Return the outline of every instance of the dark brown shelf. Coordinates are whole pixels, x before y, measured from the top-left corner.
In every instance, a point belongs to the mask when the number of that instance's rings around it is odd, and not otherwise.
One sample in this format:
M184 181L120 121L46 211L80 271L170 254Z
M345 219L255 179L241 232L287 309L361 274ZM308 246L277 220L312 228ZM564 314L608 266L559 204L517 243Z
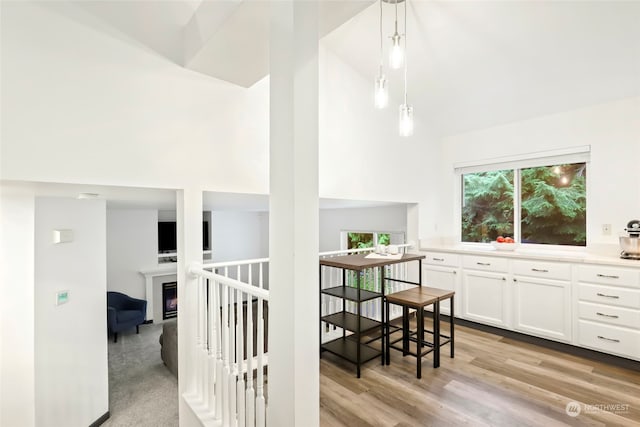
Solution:
M381 297L382 295L381 293L373 292L361 289L360 290L360 300L358 300L357 288L350 287L346 286L337 286L339 287L326 288L321 290L322 293L328 295L352 301L358 302L362 302L370 300Z
M358 315L348 312L339 312L322 317L321 320L328 323L350 331L356 332L357 330ZM381 328L382 324L381 322L360 315L360 332L365 332L375 328Z
M328 351L353 363L358 364L357 353L357 344L352 338L341 338L322 344L322 349ZM375 349L364 344L360 344L360 363L362 363L380 356L381 351Z

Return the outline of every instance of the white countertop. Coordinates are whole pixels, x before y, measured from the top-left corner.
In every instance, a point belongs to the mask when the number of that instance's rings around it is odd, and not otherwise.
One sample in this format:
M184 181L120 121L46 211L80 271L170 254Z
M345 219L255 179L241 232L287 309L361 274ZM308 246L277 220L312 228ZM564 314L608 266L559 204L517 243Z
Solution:
M475 245L455 244L451 245L443 244L425 244L421 243L419 249L422 252L441 252L461 254L500 257L518 259L557 261L577 263L609 265L636 268L640 269L640 260L633 260L621 259L618 254L597 254L586 252L553 250L516 248L514 251L503 251L497 250L489 245Z

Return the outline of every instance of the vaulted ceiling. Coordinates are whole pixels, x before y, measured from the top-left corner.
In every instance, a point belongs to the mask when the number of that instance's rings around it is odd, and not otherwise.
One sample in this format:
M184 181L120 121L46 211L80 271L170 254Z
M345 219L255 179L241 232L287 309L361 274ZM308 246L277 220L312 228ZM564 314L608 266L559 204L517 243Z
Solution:
M640 95L640 1L431 1L409 0L408 5L408 97L416 112L416 117L436 135L448 135L558 112L621 98ZM70 1L75 7L145 47L187 68L246 87L250 86L268 74L269 2L260 0L201 1L187 0L92 1ZM320 1L320 19L324 45L373 84L379 61L379 3L370 0ZM402 96L402 71L388 71L392 99L399 103ZM383 3L385 46L392 31L393 5Z

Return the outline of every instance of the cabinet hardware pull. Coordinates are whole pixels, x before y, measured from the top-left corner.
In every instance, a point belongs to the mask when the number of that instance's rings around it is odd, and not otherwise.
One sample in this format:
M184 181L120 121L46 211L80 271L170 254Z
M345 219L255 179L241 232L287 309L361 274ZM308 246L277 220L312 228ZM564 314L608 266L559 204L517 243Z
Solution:
M597 274L597 277L605 278L618 279L619 279L619 276L615 275L609 275Z
M608 295L600 293L598 293L595 295L602 297L612 298L615 299L619 299L619 296L615 295Z
M617 315L611 315L598 312L595 313L599 316L601 316L611 318L612 318L616 319L620 317Z
M549 271L546 269L542 269L532 268L531 270L535 272L539 272L546 273Z
M432 258L433 261L438 261L442 262L445 260L442 258Z
M613 339L605 337L598 335L597 338L608 341L619 343L621 341L618 339Z
M453 274L457 274L457 271L455 270L453 270Z
M476 264L478 265L485 266L489 266L492 264L488 263L477 262Z
M502 280L505 281L506 281L506 277L503 277Z
M517 279L515 278L513 278L513 282L517 282Z

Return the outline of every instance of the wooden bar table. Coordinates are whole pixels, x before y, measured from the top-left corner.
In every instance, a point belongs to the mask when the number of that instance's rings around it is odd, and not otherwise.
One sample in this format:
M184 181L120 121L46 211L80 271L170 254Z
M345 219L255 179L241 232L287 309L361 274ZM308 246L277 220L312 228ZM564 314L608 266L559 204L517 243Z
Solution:
M356 365L358 378L360 378L362 363L381 355L381 364L385 364L385 329L387 320L383 305L385 294L385 281L392 281L421 286L422 280L421 261L426 256L414 254L403 254L399 257L379 255L375 258L366 258L366 254L354 254L320 259L320 313L322 313L322 295L343 299L342 310L322 316L320 320L320 355L324 351L328 351ZM418 264L418 283L394 278L386 278L384 267L395 264L411 262L415 260ZM368 269L379 269L380 285L380 292L362 289L361 273ZM342 270L342 280L340 284L331 284L328 288L323 288L323 267L330 267ZM361 303L380 298L380 321L362 315ZM343 329L342 337L323 343L322 338L322 321ZM380 339L381 343L380 350L362 342L361 338L364 333L374 331L378 327L381 334L370 342ZM347 270L356 272L356 280L355 287L347 286L346 275ZM355 313L347 311L346 301L351 301L355 303ZM347 331L352 331L352 335L347 336Z

